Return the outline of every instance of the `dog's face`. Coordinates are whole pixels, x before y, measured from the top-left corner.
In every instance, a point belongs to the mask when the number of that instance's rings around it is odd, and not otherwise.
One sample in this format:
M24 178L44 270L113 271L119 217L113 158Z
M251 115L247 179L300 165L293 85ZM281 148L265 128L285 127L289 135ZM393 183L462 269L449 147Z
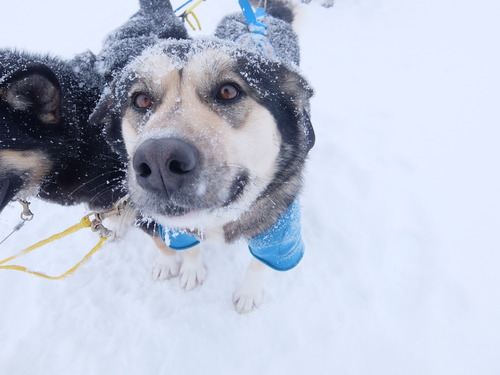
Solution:
M44 140L59 141L57 136L61 131L60 118L61 92L59 84L53 72L43 64L33 64L6 77L0 83L0 212L7 203L20 192L29 195L35 193L45 177L53 167L53 163L49 154L41 145Z
M304 80L296 73L280 64L235 48L233 44L203 41L176 41L162 44L147 51L128 66L114 84L113 92L102 101L95 115L106 123L111 138L123 137L122 149L129 157L128 187L131 198L138 210L165 225L202 230L208 227L221 226L239 219L253 209L258 200L264 201L274 212L275 206L289 205L300 187L300 176L306 155L315 140L307 115L307 103L311 92ZM266 216L266 212L260 212L258 217ZM276 216L272 211L268 216Z

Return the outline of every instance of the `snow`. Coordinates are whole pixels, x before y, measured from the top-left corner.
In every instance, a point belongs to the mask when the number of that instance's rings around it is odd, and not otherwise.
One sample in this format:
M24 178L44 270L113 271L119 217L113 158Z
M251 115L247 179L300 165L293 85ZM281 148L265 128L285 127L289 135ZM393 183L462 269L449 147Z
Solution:
M311 153L302 204L303 234L307 252L298 267L285 273L269 272L263 306L249 315L236 315L231 301L250 256L243 245L209 249L204 255L209 274L205 283L191 292L182 292L178 279L154 283L151 274L156 252L154 244L137 229L130 229L121 240L107 243L89 262L65 281L49 281L12 271L0 271L1 374L290 374L500 374L500 301L498 265L500 261L500 180L498 173L500 54L498 47L500 4L495 0L462 1L338 0L332 8L321 7L319 1L299 6L298 30L301 43L301 68L316 92L311 104L317 142ZM88 48L97 53L104 36L138 10L136 0L125 0L115 3L90 0L83 2L18 0L15 4L3 5L0 45L53 53L68 58ZM80 220L87 212L85 207L61 207L34 200L35 218L0 247L1 259ZM24 265L53 274L63 273L98 241L91 231L84 231L23 258ZM210 0L200 5L196 11L206 34L211 32L220 18L238 7L235 0ZM0 239L19 221L20 207L13 203L0 216Z

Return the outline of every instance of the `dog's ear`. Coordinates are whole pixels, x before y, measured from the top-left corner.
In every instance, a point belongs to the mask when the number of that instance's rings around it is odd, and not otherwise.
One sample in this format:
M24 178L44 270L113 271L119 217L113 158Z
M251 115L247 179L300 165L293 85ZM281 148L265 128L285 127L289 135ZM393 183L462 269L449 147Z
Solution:
M23 187L23 180L21 177L14 174L9 174L6 176L0 177L0 213L5 207L15 196Z
M311 150L315 143L315 134L310 117L308 112L304 109L301 114L299 118L300 123L306 136L306 144L307 152Z
M310 117L310 107L309 100L315 93L304 77L294 70L289 69L283 66L279 66L277 69L280 80L276 82L279 86L281 91L285 94L285 98L289 98L292 102L294 112L298 123L305 136L305 146L307 152L315 145L315 134Z
M123 140L121 128L121 111L110 89L108 89L102 96L94 111L91 115L89 121L92 125L101 127L108 142L112 147L114 151L122 155L126 155L127 154Z
M108 131L109 125L112 121L114 109L114 100L109 88L107 88L99 100L93 112L90 116L89 121L92 124L104 126L106 134Z
M291 75L293 78L291 82L293 82L295 86L292 93L296 93L294 99L299 124L301 125L306 137L306 146L308 151L315 145L315 134L310 117L310 106L309 99L314 95L314 91L304 77L294 71Z
M57 78L52 70L43 64L32 64L13 73L7 81L5 86L1 92L3 99L15 110L23 112L29 112L34 115L44 124L50 125L59 123L61 116L61 103L62 97L61 88Z
M159 12L157 11L162 11L166 13L169 12L173 12L173 9L171 4L170 1L158 0L141 0L139 1L141 10L147 13L153 13L154 11Z

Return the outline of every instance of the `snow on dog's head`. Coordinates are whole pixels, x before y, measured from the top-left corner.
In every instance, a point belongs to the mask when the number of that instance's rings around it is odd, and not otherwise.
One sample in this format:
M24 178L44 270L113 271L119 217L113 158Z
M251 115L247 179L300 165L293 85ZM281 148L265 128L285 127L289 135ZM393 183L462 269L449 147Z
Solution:
M129 157L128 187L131 198L137 209L161 223L171 227L195 229L199 231L215 227L223 228L226 240L231 241L241 236L250 237L271 224L292 202L300 189L302 168L308 151L313 144L313 134L308 115L308 100L312 93L304 79L293 69L281 63L240 48L233 43L211 40L170 41L159 44L147 50L125 68L101 102L94 117L106 124L109 138L117 141L116 146ZM246 230L239 225L247 223Z

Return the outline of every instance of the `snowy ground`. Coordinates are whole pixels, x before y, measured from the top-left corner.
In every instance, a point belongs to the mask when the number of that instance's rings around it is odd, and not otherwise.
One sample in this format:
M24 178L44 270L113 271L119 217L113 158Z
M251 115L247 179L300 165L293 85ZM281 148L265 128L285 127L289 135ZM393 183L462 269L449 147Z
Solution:
M73 276L63 281L48 281L12 271L0 271L0 374L409 374L500 374L500 224L499 131L500 3L495 0L338 0L333 8L325 9L316 2L300 6L298 28L302 42L303 70L317 91L312 104L317 143L311 155L303 200L303 223L307 253L300 266L289 272L270 275L264 306L249 315L236 315L230 299L250 255L243 248L211 249L205 260L210 272L206 283L188 294L179 289L177 279L155 283L150 276L156 248L139 230L132 229L121 242L110 243ZM71 2L60 0L20 0L14 3L3 1L0 47L12 46L69 57L90 47L96 53L105 34L126 20L137 8L136 0ZM85 207L64 208L37 201L32 205L36 216L21 232L0 247L0 258L62 229L85 215ZM97 241L93 233L82 233L27 258L24 263L53 274L65 269ZM197 13L207 33L225 13L237 9L237 0L207 0ZM19 206L12 204L0 216L0 238L18 222Z

